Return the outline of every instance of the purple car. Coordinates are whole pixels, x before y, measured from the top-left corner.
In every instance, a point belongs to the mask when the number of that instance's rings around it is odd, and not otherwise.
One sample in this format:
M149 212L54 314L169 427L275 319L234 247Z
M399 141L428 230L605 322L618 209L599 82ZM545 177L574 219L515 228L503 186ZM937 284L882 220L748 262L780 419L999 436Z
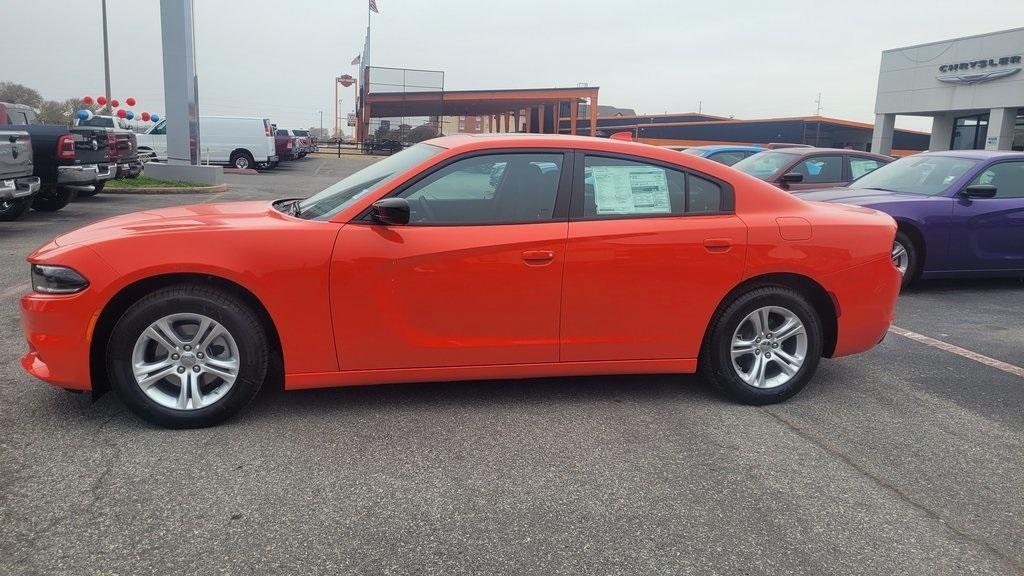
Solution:
M898 230L892 253L894 263L904 275L904 287L919 278L982 276L1024 276L1024 152L962 150L958 151L928 152L902 158L865 175L843 188L798 192L794 194L806 200L838 202L872 208L888 213L898 222Z

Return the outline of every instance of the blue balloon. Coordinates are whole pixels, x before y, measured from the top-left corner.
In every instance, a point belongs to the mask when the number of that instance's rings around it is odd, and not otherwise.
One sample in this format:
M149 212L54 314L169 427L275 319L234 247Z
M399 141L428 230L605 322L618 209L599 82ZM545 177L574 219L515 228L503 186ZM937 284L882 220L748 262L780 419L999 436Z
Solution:
M160 116L156 114L152 114L151 116L151 120L154 122L158 122L159 121L161 117Z
M129 111L126 112L126 117L129 121L130 120L134 118L134 112L129 110Z
M82 109L84 110L79 110L76 115L79 119L84 121L88 119L90 115L89 111Z

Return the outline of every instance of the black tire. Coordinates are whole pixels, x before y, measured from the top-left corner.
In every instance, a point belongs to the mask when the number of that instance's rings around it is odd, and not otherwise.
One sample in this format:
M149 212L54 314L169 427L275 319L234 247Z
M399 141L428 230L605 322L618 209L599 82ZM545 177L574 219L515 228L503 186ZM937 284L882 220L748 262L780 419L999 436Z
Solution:
M256 314L244 302L225 290L193 284L181 284L158 289L136 302L123 314L114 327L106 351L108 374L112 389L136 415L153 424L169 428L193 428L211 426L221 422L238 412L254 398L266 379L270 354L267 336ZM231 335L237 345L239 356L239 372L233 384L223 396L210 405L195 409L181 410L163 406L146 395L137 383L132 368L132 356L135 345L141 334L154 322L169 315L183 313L201 314L220 323Z
M31 206L33 210L45 212L52 212L59 211L70 203L76 196L76 192L68 188L57 186L57 187L46 190L34 197Z
M28 197L2 201L0 201L0 221L15 221L24 215L28 210L32 203L32 197Z
M781 402L791 397L804 388L813 376L822 354L822 331L820 318L814 308L801 293L783 286L765 285L740 294L722 306L713 318L708 337L703 346L699 362L702 374L719 391L734 400L745 404L762 405ZM807 349L802 365L789 380L773 388L758 388L744 382L734 368L731 352L733 336L748 315L764 306L778 306L795 314L803 324L807 340Z
M920 265L919 248L909 236L904 231L897 231L894 243L894 254L896 245L901 245L906 252L907 266L902 278L901 289L905 289L915 282L920 272Z
M253 156L248 151L242 150L237 150L232 153L229 160L231 167L239 169L256 169L256 163Z
M103 191L106 181L94 183L94 190L90 191L78 191L77 194L78 197L91 197L96 195Z

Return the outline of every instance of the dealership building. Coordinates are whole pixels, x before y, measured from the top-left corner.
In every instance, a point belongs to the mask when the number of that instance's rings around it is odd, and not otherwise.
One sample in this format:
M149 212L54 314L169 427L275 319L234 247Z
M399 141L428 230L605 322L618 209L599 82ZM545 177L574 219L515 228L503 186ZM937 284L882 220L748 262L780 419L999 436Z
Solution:
M888 154L894 149L895 121L897 115L926 116L934 119L928 145L928 150L973 149L1000 150L1024 150L1024 42L1024 28L1003 31L889 50L882 53L875 107L876 119L872 136L872 151Z

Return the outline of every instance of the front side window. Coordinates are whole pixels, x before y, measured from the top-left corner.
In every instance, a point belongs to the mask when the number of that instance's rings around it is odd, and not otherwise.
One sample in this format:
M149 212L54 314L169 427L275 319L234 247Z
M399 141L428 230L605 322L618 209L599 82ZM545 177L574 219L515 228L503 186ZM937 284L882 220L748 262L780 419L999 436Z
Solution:
M409 224L432 225L436 224L453 225L508 224L550 221L553 216L564 156L558 153L507 153L475 156L457 161L439 170L399 194L408 200L412 212Z
M838 182L843 181L843 161L841 156L816 156L802 160L787 171L802 174L804 183L815 183Z
M596 156L587 156L584 165L584 175L583 218L601 218L605 217L679 215L690 213L716 213L722 210L722 188L717 183L682 171L637 161Z
M902 158L885 165L851 183L849 187L857 189L873 189L885 191L926 195L937 195L946 190L968 170L977 164L977 160L946 156L928 156L916 155Z
M421 143L394 154L351 175L313 196L299 203L299 217L308 219L327 220L359 199L376 190L381 186L429 158L443 151L441 147Z
M996 187L996 198L1024 198L1024 162L1002 162L991 166L983 171L973 180L971 184L991 185Z
M851 178L854 180L871 172L885 164L879 160L868 158L856 157L850 156L849 161L851 174Z

